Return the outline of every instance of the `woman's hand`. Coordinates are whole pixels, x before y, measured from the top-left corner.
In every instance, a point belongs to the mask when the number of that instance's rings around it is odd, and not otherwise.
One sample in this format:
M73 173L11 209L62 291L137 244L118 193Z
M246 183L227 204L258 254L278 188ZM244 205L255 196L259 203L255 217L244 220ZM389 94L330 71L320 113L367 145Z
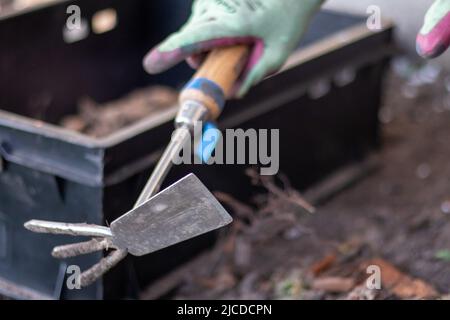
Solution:
M248 44L253 48L246 68L237 88L236 96L241 97L254 85L259 82L266 76L279 70L283 65L292 51L294 50L305 31L312 16L325 0L196 0L193 5L192 15L184 27L150 52L144 60L145 69L152 74L164 71L185 59L195 68L201 64L207 52L217 47L239 44Z

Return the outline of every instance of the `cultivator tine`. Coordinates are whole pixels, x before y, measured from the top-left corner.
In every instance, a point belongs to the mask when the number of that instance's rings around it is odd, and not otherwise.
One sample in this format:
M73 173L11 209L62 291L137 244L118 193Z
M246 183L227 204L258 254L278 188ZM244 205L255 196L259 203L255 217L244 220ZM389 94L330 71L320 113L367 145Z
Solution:
M86 287L90 285L116 265L128 255L128 251L119 249L114 251L104 258L103 258L96 264L87 270L82 273L80 279L80 283L82 287Z
M33 232L40 233L56 234L61 235L81 236L94 237L111 238L112 236L111 230L107 227L89 224L81 223L77 223L73 224L69 223L63 223L47 221L37 220L31 220L23 224L25 228Z
M107 238L101 239L94 239L84 242L77 243L73 244L59 246L55 247L52 251L52 256L56 258L61 259L69 258L92 253L99 251L107 250L113 247L111 240Z
M52 251L52 256L61 259L69 258L92 253L99 251L115 248L116 250L111 253L89 269L82 273L80 277L80 283L82 287L88 286L96 281L100 277L107 272L125 258L129 251L114 247L111 239L112 235L110 228L96 225L82 224L74 224L35 220L31 220L24 225L28 230L39 233L44 233L65 235L78 236L83 236L94 237L91 240L83 242L59 246L55 247Z

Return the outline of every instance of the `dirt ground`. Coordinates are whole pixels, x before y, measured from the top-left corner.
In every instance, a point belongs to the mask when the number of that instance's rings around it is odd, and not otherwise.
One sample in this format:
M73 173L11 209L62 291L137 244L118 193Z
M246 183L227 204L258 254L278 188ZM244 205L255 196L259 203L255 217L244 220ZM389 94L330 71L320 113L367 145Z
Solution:
M395 72L391 72L387 83L385 101L380 117L383 123L383 147L376 156L376 170L317 208L314 215L303 210L303 198L284 181L281 188L271 181L254 181L267 187L268 194L257 197L251 206L240 203L224 194L216 195L236 215L236 223L223 233L215 248L146 289L142 294L143 299L163 298L186 299L256 299L445 299L450 289L450 78L432 66L415 66L399 59L395 64ZM381 268L382 290L368 290L366 282L369 264Z

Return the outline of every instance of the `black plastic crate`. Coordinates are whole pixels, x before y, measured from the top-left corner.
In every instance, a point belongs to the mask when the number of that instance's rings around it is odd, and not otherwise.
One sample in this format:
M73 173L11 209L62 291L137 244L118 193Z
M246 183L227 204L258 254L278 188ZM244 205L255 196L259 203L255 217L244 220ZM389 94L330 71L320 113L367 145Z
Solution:
M79 97L89 96L100 102L116 99L136 88L156 83L180 88L193 73L185 64L161 75L149 76L142 70L141 61L146 51L180 26L190 13L190 1L101 0L65 1L17 15L0 18L0 162L0 291L14 298L111 298L134 297L141 288L165 272L186 261L213 241L215 235L209 234L141 258L129 257L95 285L81 291L66 290L63 284L66 266L74 263L85 268L99 260L100 253L61 262L52 258L50 252L53 246L77 240L69 237L34 234L23 229L23 222L33 218L61 221L104 224L129 210L170 136L175 108L132 125L105 138L97 139L71 132L54 125L63 116L74 111ZM382 31L374 33L367 29L363 18L322 11L316 18L308 34L283 71L259 84L245 99L229 103L220 123L222 128L280 128L280 149L281 171L288 174L295 186L304 189L345 163L361 158L379 144L378 119L383 76L391 47L392 28L388 24ZM250 197L253 191L244 173L244 166L181 166L174 169L167 180L166 185L190 172L195 172L210 189L228 192L244 200ZM62 31L67 19L66 9L69 4L80 5L83 18L89 20L97 11L113 7L118 16L118 25L114 30L100 35L90 34L86 39L68 44L63 41Z

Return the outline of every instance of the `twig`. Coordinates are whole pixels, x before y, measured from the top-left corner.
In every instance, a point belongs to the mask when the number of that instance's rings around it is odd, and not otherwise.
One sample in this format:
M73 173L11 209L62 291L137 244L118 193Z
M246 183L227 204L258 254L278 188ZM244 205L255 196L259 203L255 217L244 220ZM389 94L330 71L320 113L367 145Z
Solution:
M261 185L271 193L279 198L291 203L299 207L309 213L314 213L316 210L300 193L291 187L286 177L280 174L279 177L286 189L282 189L276 185L277 184L273 181L273 177L260 176L256 171L252 169L247 169L246 174L252 179L252 183L257 185Z
M254 210L249 206L241 202L230 195L222 192L214 192L215 197L221 202L229 206L238 217L242 219L247 219L251 221L254 218L255 214Z

